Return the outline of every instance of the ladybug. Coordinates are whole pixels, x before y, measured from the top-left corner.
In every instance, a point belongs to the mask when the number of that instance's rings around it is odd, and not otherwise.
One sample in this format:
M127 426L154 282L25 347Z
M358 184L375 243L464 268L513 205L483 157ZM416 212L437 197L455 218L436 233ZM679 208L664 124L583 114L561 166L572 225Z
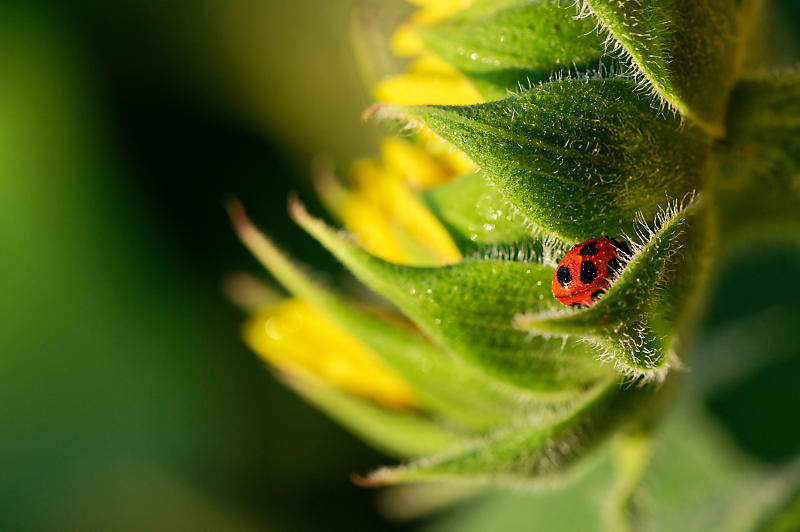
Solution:
M558 264L552 283L552 290L555 297L559 302L569 306L578 308L591 306L610 286L610 278L621 269L625 260L630 257L630 248L626 243L613 238L594 238L581 243L570 249Z

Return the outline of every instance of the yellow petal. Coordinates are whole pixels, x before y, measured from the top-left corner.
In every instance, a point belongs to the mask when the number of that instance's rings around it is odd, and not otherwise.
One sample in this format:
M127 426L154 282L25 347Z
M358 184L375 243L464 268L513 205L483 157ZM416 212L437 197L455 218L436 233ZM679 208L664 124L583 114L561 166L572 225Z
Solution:
M406 264L414 262L412 253L408 250L400 233L400 229L380 206L371 201L363 194L351 193L346 199L342 209L342 222L346 229L355 235L360 245L373 254L388 261L401 264Z
M427 253L435 264L448 264L458 262L463 258L447 232L441 224L416 196L408 186L401 175L371 160L360 160L351 167L355 193L366 199L369 203L376 206L391 222L408 236L407 244L421 246ZM408 247L409 255L413 255L412 248Z
M374 400L388 407L397 408L418 407L418 402L411 387L371 350L324 315L318 312L304 302L296 299L288 299L254 314L244 327L245 340L252 349L278 370L289 374L319 379L347 392Z
M454 177L450 172L450 168L441 164L433 157L423 149L407 141L396 138L389 138L383 141L380 148L381 158L389 171L401 176L412 188L426 188L443 183Z
M455 77L461 77L461 73L451 65L439 57L424 50L424 53L419 54L406 68L406 72L414 74L424 74L435 75L440 74Z
M381 102L405 105L470 105L484 102L482 97L466 78L459 74L437 73L405 73L388 77L378 82L373 89L374 97Z
M419 131L416 136L425 146L425 150L433 157L455 177L461 176L475 172L478 168L476 164L464 153L426 127Z
M411 2L420 6L420 9L413 14L412 19L416 24L431 24L444 19L470 6L475 0L441 0L415 1Z
M410 24L403 24L396 30L391 39L390 44L391 51L398 56L403 57L410 57L424 53L426 48L424 43L417 31Z

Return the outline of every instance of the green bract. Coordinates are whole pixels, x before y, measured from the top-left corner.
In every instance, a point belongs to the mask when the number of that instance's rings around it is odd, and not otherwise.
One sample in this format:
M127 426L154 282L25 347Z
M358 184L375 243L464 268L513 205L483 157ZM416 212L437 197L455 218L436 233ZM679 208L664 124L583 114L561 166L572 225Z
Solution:
M504 100L468 107L389 107L380 109L378 114L411 122L422 122L468 154L522 216L546 232L572 243L603 235L619 235L632 232L639 214L650 220L672 199L683 197L700 187L710 141L700 130L653 109L652 99L637 93L633 81L616 78L550 82Z
M456 264L424 267L392 263L367 252L350 234L333 229L292 200L292 217L391 308L379 314L320 287L238 217L244 237L269 270L293 295L308 301L375 351L417 391L421 411L391 412L318 385L292 381L301 392L359 434L397 455L417 457L407 465L380 469L364 481L370 484L456 479L525 483L555 476L615 434L619 436L615 469L620 479L610 491L612 523L638 523L635 497L653 452L650 444L659 416L681 396L681 377L694 366L689 348L708 308L715 272L724 271L758 239L797 257L800 249L800 78L796 74L744 77L741 68L755 11L753 2L732 0L585 0L574 5L553 0L479 0L458 14L419 29L420 41L469 80L488 103L468 106L377 105L373 115L392 125L432 131L470 157L480 170L418 193L421 201L444 227L465 258ZM554 299L550 286L558 261L573 244L602 235L626 239L634 250L602 299L587 309L569 309ZM775 480L781 487L754 508L749 523L796 522L795 474ZM386 317L401 314L407 323Z
M573 7L560 5L556 2L520 0L490 1L477 1L469 8L435 25L423 28L422 37L430 49L464 73L481 93L491 100L504 98L513 93L554 77L616 68L616 59L604 55L603 39L595 30L596 22L588 18L578 18Z

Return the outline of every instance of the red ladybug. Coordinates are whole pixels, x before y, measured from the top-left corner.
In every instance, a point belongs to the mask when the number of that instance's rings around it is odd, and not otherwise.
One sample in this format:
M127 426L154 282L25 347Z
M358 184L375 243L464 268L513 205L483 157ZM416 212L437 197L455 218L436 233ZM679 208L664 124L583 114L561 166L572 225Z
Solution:
M630 247L625 243L612 238L595 238L581 243L575 246L568 251L559 263L552 281L552 290L556 299L563 304L574 307L588 307L610 287L610 278L623 267L623 260L630 258Z

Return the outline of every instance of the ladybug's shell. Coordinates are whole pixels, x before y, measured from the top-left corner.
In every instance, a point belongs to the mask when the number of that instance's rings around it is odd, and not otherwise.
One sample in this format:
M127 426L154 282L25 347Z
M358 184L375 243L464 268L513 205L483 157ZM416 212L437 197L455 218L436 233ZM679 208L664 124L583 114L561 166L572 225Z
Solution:
M589 306L610 287L610 280L616 271L621 268L621 259L618 250L628 253L627 245L614 239L604 238L595 238L581 243L575 246L568 251L559 263L552 281L552 290L555 297L559 302L569 306Z

